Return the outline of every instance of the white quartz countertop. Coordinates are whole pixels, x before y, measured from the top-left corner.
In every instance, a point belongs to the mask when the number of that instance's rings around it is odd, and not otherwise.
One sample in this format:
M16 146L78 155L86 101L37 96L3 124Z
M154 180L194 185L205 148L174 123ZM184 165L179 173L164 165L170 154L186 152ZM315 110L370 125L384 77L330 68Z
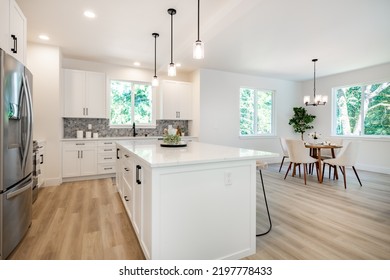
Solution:
M60 140L65 141L112 141L116 141L129 140L133 141L142 140L156 140L161 139L164 137L162 136L138 136L134 137L130 136L126 136L122 137L108 137L88 138L64 138ZM182 136L181 138L184 140L189 139L193 139L198 137L195 136Z
M248 160L249 159L259 160L267 158L278 157L277 153L241 148L232 147L208 144L199 142L188 142L186 147L161 147L162 140L152 143L140 143L137 141L117 141L116 143L126 150L134 154L152 167L178 166L181 165L207 163L230 161Z

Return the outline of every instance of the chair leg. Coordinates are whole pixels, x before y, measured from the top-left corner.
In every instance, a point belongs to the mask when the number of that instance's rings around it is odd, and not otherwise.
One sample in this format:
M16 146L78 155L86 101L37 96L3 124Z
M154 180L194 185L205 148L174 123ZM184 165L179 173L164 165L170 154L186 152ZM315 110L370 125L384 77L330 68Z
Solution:
M269 224L269 228L266 232L258 234L255 235L257 236L262 236L270 232L272 228L272 223L271 219L268 205L265 190L264 183L262 174L261 169L259 169L259 173L260 175L261 181L263 192L266 208L268 216Z
M286 179L287 176L291 168L292 162L290 162L289 166L285 175L284 179Z
M325 166L325 162L324 161L322 168L322 174L321 181L323 181L325 168L326 164ZM329 168L330 168L330 167L329 166Z
M342 170L344 181L344 186L346 190L346 171L345 166L342 166Z
M303 164L304 174L304 183L306 186L306 178L307 164L305 163Z
M360 186L362 186L362 184L356 170L354 166L352 166L352 168L359 182Z
M280 165L279 172L280 172L283 165L285 158L287 157L285 156L284 155L282 161Z

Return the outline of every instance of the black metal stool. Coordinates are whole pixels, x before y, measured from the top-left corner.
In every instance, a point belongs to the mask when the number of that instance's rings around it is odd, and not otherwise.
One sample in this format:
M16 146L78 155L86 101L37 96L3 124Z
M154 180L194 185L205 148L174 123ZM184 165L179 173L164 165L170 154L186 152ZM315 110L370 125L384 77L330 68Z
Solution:
M261 236L265 235L271 231L272 227L272 223L271 219L268 205L265 190L264 183L261 169L266 169L268 168L268 164L265 162L260 161L256 161L256 166L259 171L261 181L263 192L265 203L269 221L269 228L266 232L258 234L255 235L257 236Z

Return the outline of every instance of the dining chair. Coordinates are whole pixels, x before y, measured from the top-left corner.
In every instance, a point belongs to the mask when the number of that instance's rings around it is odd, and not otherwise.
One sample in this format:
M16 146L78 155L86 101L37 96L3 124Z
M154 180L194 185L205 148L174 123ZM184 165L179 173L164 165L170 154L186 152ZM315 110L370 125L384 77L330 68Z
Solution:
M282 148L283 156L280 166L279 171L280 172L284 162L285 158L289 158L288 150L287 147L286 143L286 139L281 137L280 139L280 143Z
M322 159L329 159L333 158L337 156L341 149L334 149L332 154L332 150L330 149L322 149L321 156ZM324 139L326 140L324 141L340 146L344 145L343 144L343 139L336 137L329 137ZM328 177L330 178L332 167L329 165ZM332 168L334 169L334 176L337 176L337 170L336 168ZM323 173L325 173L325 169L323 169Z
M303 141L301 140L290 139L286 139L286 145L287 145L290 162L288 169L284 178L285 180L291 168L292 164L294 164L293 169L294 167L293 175L294 177L294 174L295 168L301 164L303 164L304 176L304 181L305 185L306 185L307 165L308 164L317 163L317 159L314 158L310 156L306 147L305 146ZM317 178L319 179L318 174L318 166L316 165Z
M336 158L328 159L323 160L323 171L325 167L325 165L333 166L336 170L337 166L340 168L343 175L344 181L344 186L346 190L346 166L351 166L359 182L360 186L362 186L362 184L357 172L354 166L355 165L359 149L360 142L358 141L350 141L352 142L347 142L343 147Z

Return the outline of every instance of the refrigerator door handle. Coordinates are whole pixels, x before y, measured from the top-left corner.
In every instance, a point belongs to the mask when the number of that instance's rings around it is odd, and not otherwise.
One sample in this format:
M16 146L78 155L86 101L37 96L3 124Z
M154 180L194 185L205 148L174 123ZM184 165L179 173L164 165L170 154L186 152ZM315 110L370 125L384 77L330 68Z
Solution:
M23 155L22 168L23 172L25 172L25 168L27 163L27 157L30 146L29 143L31 142L32 132L32 102L31 93L28 81L25 75L25 73L22 77L24 92L27 102L27 112L28 122L27 137Z
M32 184L32 180L29 184L22 188L7 194L6 197L7 201L8 200L16 196L17 196L31 188L32 188L33 182Z

